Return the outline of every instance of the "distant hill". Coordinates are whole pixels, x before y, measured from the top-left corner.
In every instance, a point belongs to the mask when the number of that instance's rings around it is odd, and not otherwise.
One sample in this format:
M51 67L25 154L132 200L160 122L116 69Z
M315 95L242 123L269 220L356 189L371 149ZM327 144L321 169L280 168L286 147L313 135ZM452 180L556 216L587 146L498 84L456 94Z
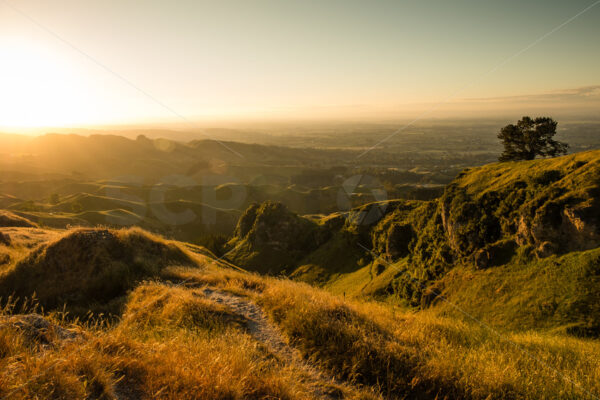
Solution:
M341 151L331 151L312 149L301 150L283 147L258 145L235 142L223 142L206 139L193 141L185 143L166 139L149 139L144 136L132 139L116 135L97 135L83 136L72 134L49 134L41 136L30 137L11 135L0 136L1 152L11 156L0 159L0 165L4 171L15 171L43 176L55 174L67 177L82 176L92 180L109 179L127 175L134 175L147 180L156 180L174 174L191 176L199 172L219 169L221 173L236 165L260 167L277 165L284 166L301 166L326 160L342 160L349 153Z

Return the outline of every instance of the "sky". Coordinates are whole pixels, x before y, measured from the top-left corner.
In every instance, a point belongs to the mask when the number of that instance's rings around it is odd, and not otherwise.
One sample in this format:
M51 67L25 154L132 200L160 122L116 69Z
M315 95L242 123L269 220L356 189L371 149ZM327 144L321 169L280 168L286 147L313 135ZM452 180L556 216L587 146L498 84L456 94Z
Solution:
M491 116L505 112L551 111L598 115L600 103L600 1L584 0L397 0L393 1L313 0L168 1L138 0L0 0L0 129L156 123L165 124L229 118L270 119L380 119L462 116Z

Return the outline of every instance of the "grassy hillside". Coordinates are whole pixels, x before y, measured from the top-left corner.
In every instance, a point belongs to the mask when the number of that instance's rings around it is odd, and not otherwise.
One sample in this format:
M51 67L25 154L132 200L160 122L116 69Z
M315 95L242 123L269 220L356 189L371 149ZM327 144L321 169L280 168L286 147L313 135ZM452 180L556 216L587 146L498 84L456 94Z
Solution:
M600 247L600 151L592 151L553 159L493 164L465 171L448 186L440 199L429 201L411 201L401 200L367 204L351 211L305 222L321 240L300 248L302 255L287 251L277 254L268 241L259 243L251 237L238 234L232 242L231 259L242 267L258 270L250 259L261 259L260 265L271 263L271 273L285 273L296 279L326 287L334 293L385 300L420 308L435 307L445 311L440 295L457 303L467 312L495 326L522 329L538 328L563 330L571 333L598 336L600 332L597 283L600 275L597 266L596 250ZM292 222L285 225L258 223L260 219L252 210L265 210L264 206L247 211L242 221L248 219L257 236L277 237L279 249L299 245L295 235L289 233ZM299 221L297 217L287 216L278 220Z
M184 244L166 242L139 231L110 232L124 246L132 242L147 244L134 246L138 257L149 257L159 250L174 255L164 268L149 269L148 281L138 281L125 296L117 320L96 316L84 324L60 312L62 307L47 307L45 315L33 314L30 305L17 309L12 302L0 311L0 396L19 399L34 398L172 399L189 398L239 399L246 398L308 399L312 398L349 399L417 398L518 399L561 399L584 398L600 393L600 344L596 341L569 337L559 333L497 333L474 322L440 316L430 311L417 313L382 304L342 298L304 284L237 271L211 258L201 249L187 250ZM54 234L41 242L23 260L74 238L80 231ZM103 244L95 240L87 250L102 251ZM191 265L181 267L180 253ZM42 280L37 286L41 290L48 285ZM85 299L72 298L84 307ZM63 293L70 293L69 286L65 284ZM99 304L111 300L98 297Z
M189 255L177 245L137 229L122 230L79 229L69 231L53 240L41 244L34 248L23 258L14 260L13 265L4 268L0 275L0 293L22 299L35 297L43 308L58 308L64 305L70 312L84 314L90 309L97 312L111 311L117 313L123 296L141 280L159 275L164 268L173 265L195 265Z
M600 336L600 249L596 249L553 256L524 263L515 260L501 267L479 270L467 267L456 268L437 283L437 290L453 304L467 311L470 315L494 325L518 330L527 329L545 329L553 331L560 331L580 336ZM462 316L445 302L439 301L435 308L454 316Z
M295 399L323 398L336 399L575 399L600 397L600 265L599 216L600 152L588 152L555 159L489 165L463 172L438 199L427 201L397 200L364 204L349 211L323 215L299 216L275 201L251 205L239 219L222 261L202 246L166 239L139 229L77 228L68 230L41 228L27 219L40 211L6 212L6 226L0 228L0 398L67 398L142 399L146 398ZM90 195L90 207L108 200ZM241 267L265 274L246 272Z
M33 222L27 219L8 211L0 211L0 227L36 227L37 225Z

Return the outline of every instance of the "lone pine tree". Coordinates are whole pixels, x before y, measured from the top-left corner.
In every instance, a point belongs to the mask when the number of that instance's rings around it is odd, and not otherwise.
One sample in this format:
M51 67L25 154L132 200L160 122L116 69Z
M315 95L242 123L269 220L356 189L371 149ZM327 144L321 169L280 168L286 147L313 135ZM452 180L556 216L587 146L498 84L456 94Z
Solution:
M557 122L548 117L540 117L533 119L527 116L525 116L515 124L510 124L501 129L498 137L503 143L504 149L499 159L501 161L526 160L533 160L536 156L551 157L566 154L568 148L568 144L563 142L556 141L552 138L556 134Z

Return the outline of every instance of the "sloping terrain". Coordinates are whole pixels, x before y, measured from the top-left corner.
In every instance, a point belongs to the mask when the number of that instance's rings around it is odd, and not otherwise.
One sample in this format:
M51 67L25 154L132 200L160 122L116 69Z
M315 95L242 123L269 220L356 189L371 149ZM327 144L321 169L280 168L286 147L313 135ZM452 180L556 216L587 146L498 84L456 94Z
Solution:
M253 260L258 259L263 266L274 260L270 273L285 273L294 278L327 287L334 292L391 300L423 308L433 305L445 308L440 295L495 326L525 329L533 328L564 329L573 333L598 336L600 329L597 249L600 245L600 152L593 151L552 159L494 164L465 171L447 187L439 201L392 201L367 204L349 212L313 220L286 214L270 225L261 216L273 205L250 208L240 220L228 257L242 267L261 271ZM305 244L300 243L291 226L309 226L313 237L320 238ZM252 228L241 229L244 224Z
M31 221L25 218L19 216L13 213L6 211L0 211L0 227L36 227L37 225Z
M84 313L88 310L103 311L104 306L112 306L113 302L118 301L142 279L160 275L161 270L172 265L194 266L193 260L178 246L136 229L116 231L97 229L77 229L36 247L21 259L17 260L0 274L0 292L24 299L34 296L44 308L57 308L65 305L69 311Z
M0 227L0 394L0 398L177 399L183 398L252 399L388 399L562 399L597 398L600 394L600 308L600 247L597 243L600 152L589 152L555 159L491 165L466 171L451 184L439 200L377 202L325 216L299 216L274 201L253 205L240 218L222 260L201 246L166 239L137 228L118 230L99 227L64 230L33 227ZM246 272L241 267L266 274Z
M464 322L427 312L415 313L380 304L347 300L303 284L236 271L209 257L189 254L196 263L191 267L167 267L150 281L140 282L127 294L119 318L109 320L97 315L84 324L51 309L43 316L31 314L31 308L15 308L14 302L6 305L0 314L0 396L7 398L178 399L182 398L251 399L275 398L288 399L372 399L395 398L435 399L446 398L488 399L492 398L545 399L587 398L600 392L600 345L595 341L536 333L518 334L507 332L500 335L474 322Z

